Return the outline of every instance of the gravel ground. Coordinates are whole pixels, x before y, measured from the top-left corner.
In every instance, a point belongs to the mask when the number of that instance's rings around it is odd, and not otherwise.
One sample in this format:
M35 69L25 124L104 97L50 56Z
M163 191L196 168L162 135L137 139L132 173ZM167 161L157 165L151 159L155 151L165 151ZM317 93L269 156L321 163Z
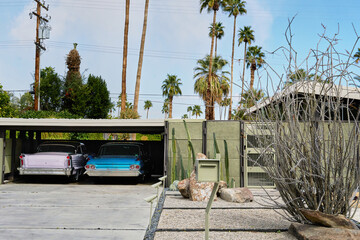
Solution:
M265 230L272 230L274 231L288 229L290 222L286 220L275 212L274 210L254 209L212 209L210 212L210 229L239 229L252 230L256 229ZM163 209L158 227L158 229L174 229L174 228L182 230L191 229L204 229L205 225L205 210L191 209L184 210L180 209Z
M166 189L164 189L164 191L161 195L157 204L156 208L154 212L151 220L151 224L148 227L144 236L144 240L150 240L154 239L156 228L157 230L158 225L162 212L163 206L166 196Z
M209 239L214 240L272 240L296 240L296 238L286 232L276 233L272 233L250 232L210 232ZM187 239L191 240L204 239L205 233L203 232L156 232L154 240L182 240Z
M212 209L221 208L258 208L256 209L265 208L278 208L269 198L268 196L262 195L254 195L254 201L249 203L237 203L229 202L225 201L218 197L216 201L214 201L212 205ZM183 198L180 194L171 194L167 196L164 205L164 209L175 208L201 208L205 209L208 203L204 201L202 202L195 202L188 199ZM283 204L282 200L276 196L272 196L279 204Z

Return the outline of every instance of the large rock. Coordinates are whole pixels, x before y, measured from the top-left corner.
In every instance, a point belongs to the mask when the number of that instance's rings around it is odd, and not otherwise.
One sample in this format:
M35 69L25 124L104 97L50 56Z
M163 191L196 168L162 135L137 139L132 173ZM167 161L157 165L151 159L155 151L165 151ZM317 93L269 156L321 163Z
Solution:
M169 186L169 190L172 191L177 191L178 189L178 185L179 181L177 180L176 180Z
M196 159L208 159L206 155L202 153L197 153L196 155Z
M190 196L190 183L189 179L185 179L181 181L180 181L177 186L178 189L181 194L184 198L189 198Z
M289 228L289 233L293 234L297 239L304 240L339 240L339 239L343 240L347 239L352 240L360 239L360 232L359 230L355 230L335 228L330 228L317 226L313 225L294 223L292 223Z
M226 189L227 187L227 183L224 181L220 181L219 184L217 195L218 196L220 196L220 194L222 190L222 189Z
M349 229L358 229L356 225L351 221L344 216L342 215L336 215L326 214L319 211L317 211L306 209L299 209L299 210L304 216L307 219L314 224L317 225L328 227L336 228Z
M210 198L214 184L213 182L197 182L196 177L195 171L194 170L191 174L190 179L190 199L193 201L208 201ZM215 194L215 198L216 200L216 196Z
M253 200L253 195L251 191L247 188L223 188L220 193L220 197L224 200L230 202L235 202L239 203L252 202Z

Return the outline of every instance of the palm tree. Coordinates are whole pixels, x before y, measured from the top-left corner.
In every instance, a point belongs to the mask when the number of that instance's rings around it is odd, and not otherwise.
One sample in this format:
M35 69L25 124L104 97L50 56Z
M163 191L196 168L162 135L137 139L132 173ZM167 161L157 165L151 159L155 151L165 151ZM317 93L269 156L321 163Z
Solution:
M172 118L172 107L173 97L182 94L180 87L181 84L182 86L181 80L175 75L170 75L168 74L166 79L163 82L162 89L163 93L161 93L169 99L169 118Z
M218 56L214 57L213 63L212 74L209 74L210 55L204 58L197 61L199 66L194 69L195 72L194 77L195 81L194 88L194 92L199 94L207 105L207 93L210 89L210 104L213 106L215 102L219 102L222 100L222 96L228 93L228 85L229 87L228 80L229 80L227 76L230 73L222 70L227 63L227 61ZM208 88L208 80L211 75L212 78L210 88ZM211 116L211 119L214 119L214 116ZM214 114L214 112L211 113Z
M193 109L192 108L190 105L187 109L188 114L189 112L188 116L190 117Z
M221 22L217 22L215 25L215 30L214 28L213 30L214 26L213 24L210 25L209 30L209 36L212 37L214 31L215 35L215 56L217 56L217 42L218 38L220 40L224 35L224 28L225 28L222 24Z
M221 121L222 109L223 107L224 109L224 119L226 119L226 109L228 105L229 107L230 103L230 98L224 97L224 98L219 104L220 108L221 106L220 111L220 119ZM231 113L230 115L230 120L231 118Z
M225 2L224 0L200 0L200 14L205 8L209 14L212 10L213 12L213 26L215 26L216 20L216 14L219 9L221 5L223 6ZM214 106L211 102L211 88L212 76L210 73L207 84L208 88L206 94L206 111L205 109L206 115L206 119L209 120L213 120L214 118ZM209 66L209 70L208 72L212 73L213 61L213 51L214 47L215 29L214 27L213 31L210 50Z
M150 100L146 100L144 103L144 110L148 111L147 112L147 118L148 120L148 116L149 110L153 105L151 101Z
M142 67L144 51L145 43L146 32L147 26L148 10L149 4L149 0L146 0L145 3L144 18L142 34L141 41L139 57L137 74L136 81L134 99L134 111L138 112L138 104L139 98L140 84Z
M353 57L355 58L355 62L358 63L359 63L360 59L360 48L358 48L358 50L354 55Z
M198 117L199 116L204 112L201 111L201 107L198 105L194 105L193 108L192 112L192 116L194 116L195 114L197 120Z
M182 119L188 119L188 114L184 114L181 118Z
M254 82L254 78L255 72L257 69L261 68L264 61L265 54L261 51L262 47L256 46L250 46L247 51L245 60L247 64L247 68L249 68L250 66L251 74L250 89L253 89Z
M169 99L165 99L161 112L165 114L165 119L166 119L169 112Z
M251 28L251 26L244 26L244 28L242 29L240 28L238 32L238 44L240 47L240 44L244 42L245 43L244 50L244 60L243 65L242 80L242 84L241 95L243 94L244 90L245 78L244 80L245 74L245 60L246 56L247 44L251 45L251 43L255 41L254 31Z
M265 94L264 93L262 89L257 90L255 89L249 89L248 91L244 92L243 96L241 96L241 99L239 103L241 105L245 108L251 108L249 107L255 106L256 103L263 99Z
M242 15L247 13L246 9L245 8L245 3L247 2L240 0L227 0L226 3L226 7L225 5L224 11L229 13L229 17L233 16L234 18L233 38L232 45L232 49L231 68L231 75L230 92L230 96L229 115L228 120L231 120L232 104L232 93L233 79L233 75L234 55L235 42L236 26L236 19L238 15Z
M125 18L124 37L123 56L123 60L122 79L122 91L121 108L121 112L123 112L125 111L126 95L126 76L127 60L128 40L129 21L130 7L130 0L126 0L126 11Z

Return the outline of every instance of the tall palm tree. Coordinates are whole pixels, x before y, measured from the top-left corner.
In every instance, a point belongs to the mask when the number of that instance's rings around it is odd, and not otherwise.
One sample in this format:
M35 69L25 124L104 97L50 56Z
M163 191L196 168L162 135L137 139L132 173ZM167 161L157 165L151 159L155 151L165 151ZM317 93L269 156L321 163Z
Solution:
M122 79L122 91L121 108L121 112L125 112L126 105L125 107L126 99L126 75L127 61L128 41L129 22L130 6L130 0L126 0L126 11L125 18L124 37L123 56L123 60Z
M142 67L144 51L145 43L146 32L147 26L148 11L149 5L149 0L146 0L145 3L144 18L142 34L141 41L139 56L138 67L136 81L134 99L134 111L138 112L138 104L139 98L140 84Z
M193 108L192 112L192 116L194 116L195 114L197 120L198 117L199 116L204 112L201 111L201 107L198 105L194 105Z
M219 40L223 37L225 32L224 31L224 27L221 22L216 22L215 27L215 31L214 28L213 30L214 26L213 24L210 25L209 30L209 36L212 37L214 31L215 35L215 56L217 56L217 42L218 38Z
M262 47L256 46L250 46L247 51L245 60L247 64L247 68L249 68L250 66L251 74L250 89L253 89L255 72L257 69L261 68L263 63L264 63L265 54L261 51Z
M244 26L244 28L242 29L240 28L238 32L238 44L240 47L240 44L244 42L244 60L243 65L242 80L242 84L241 95L242 95L244 91L245 79L244 80L245 74L245 60L246 56L247 44L251 45L251 43L255 41L254 31L251 28L251 26Z
M147 118L148 120L148 116L149 110L153 105L151 101L150 100L146 100L144 103L144 110L148 111L147 112Z
M200 0L200 14L205 8L209 14L212 10L213 12L213 25L215 25L216 21L216 14L220 7L224 5L225 1L223 0ZM212 79L212 77L210 73L207 84L208 88L206 94L206 108L205 113L207 121L208 120L213 120L214 118L214 106L211 102L211 89L210 91ZM213 63L212 65L213 59L214 40L215 36L215 29L214 27L213 31L210 50L209 69L208 73L209 71L211 74Z
M230 73L222 70L227 63L227 61L218 56L214 57L213 63L212 74L209 74L210 55L204 58L197 61L199 66L194 69L195 72L194 77L195 81L194 88L194 92L199 94L207 105L207 93L210 89L210 104L213 106L215 102L221 102L222 96L228 93L228 85L229 87L228 80L229 80L227 76ZM208 86L208 78L212 77L210 88ZM210 119L215 119L213 114ZM210 113L214 114L214 112Z
M166 79L163 82L162 89L163 93L161 93L169 99L169 118L172 118L172 107L173 97L182 94L182 92L180 88L180 85L182 85L181 80L175 75L170 75L168 74Z
M359 63L360 59L360 49L359 47L356 53L355 53L353 57L355 58L355 62L358 63Z
M232 104L232 95L233 79L233 75L234 55L235 42L236 26L236 19L238 15L242 15L247 13L247 12L245 8L245 3L247 2L240 0L227 0L224 9L224 11L229 13L229 17L233 16L234 18L233 36L232 47L231 69L231 75L230 92L230 96L229 115L228 120L231 120Z

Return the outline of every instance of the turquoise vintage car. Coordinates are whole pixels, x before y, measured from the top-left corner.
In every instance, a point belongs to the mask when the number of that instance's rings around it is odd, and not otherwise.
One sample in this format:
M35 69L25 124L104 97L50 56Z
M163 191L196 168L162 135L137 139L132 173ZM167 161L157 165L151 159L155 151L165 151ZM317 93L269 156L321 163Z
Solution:
M92 177L138 177L142 179L145 175L145 171L144 167L146 162L148 162L147 156L144 152L143 148L143 144L139 143L125 142L118 142L114 143L107 143L101 146L99 152L98 156L90 159L85 166L85 174Z

